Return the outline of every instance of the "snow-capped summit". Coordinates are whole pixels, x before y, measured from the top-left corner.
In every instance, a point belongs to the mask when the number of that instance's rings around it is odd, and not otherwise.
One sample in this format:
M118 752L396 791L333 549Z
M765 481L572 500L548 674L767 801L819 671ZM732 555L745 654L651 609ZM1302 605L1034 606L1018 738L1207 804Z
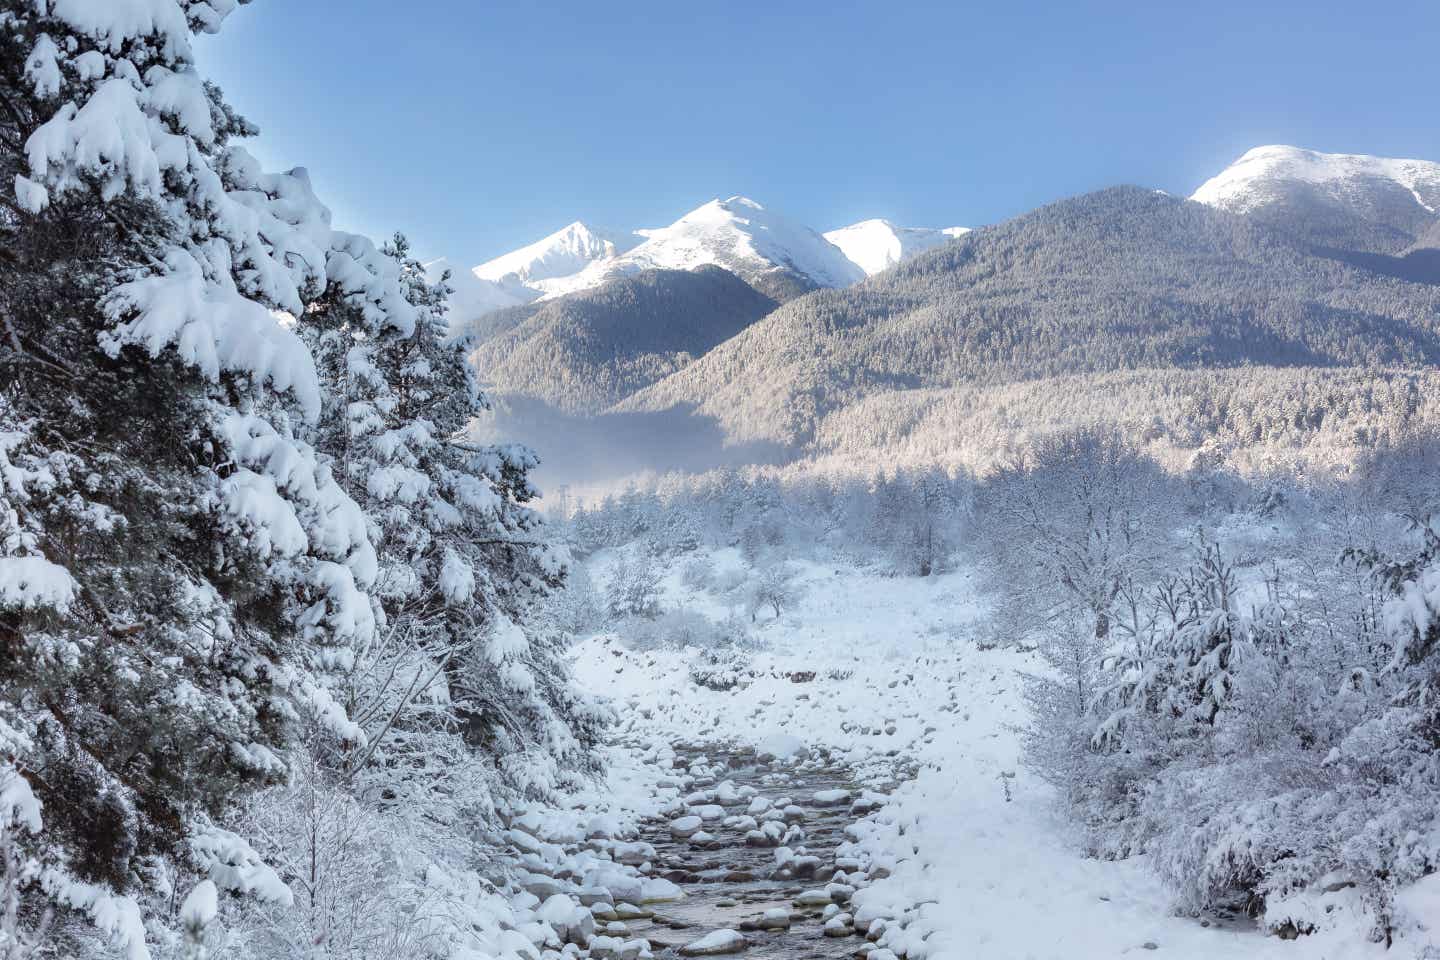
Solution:
M533 293L530 300L548 293L546 282L573 276L594 262L612 259L639 243L639 237L592 228L578 220L536 242L477 266L472 271L477 278L495 283L518 296Z
M593 262L612 259L640 241L639 236L603 231L576 221L538 241L469 269L458 269L444 257L426 264L430 276L436 280L447 269L451 271L450 284L454 291L451 298L451 319L463 322L500 309L530 303L555 293L553 286L564 287L566 281Z
M1418 248L1431 246L1440 222L1440 162L1320 152L1289 146L1266 146L1252 149L1218 175L1203 183L1190 199L1239 214L1253 216L1324 249L1403 255Z
M1190 199L1238 212L1247 212L1270 201L1277 186L1288 182L1310 184L1339 200L1350 200L1381 185L1393 184L1403 188L1420 207L1433 215L1440 206L1440 163L1422 160L1394 159L1362 155L1330 154L1289 146L1273 145L1254 148L1196 190Z
M762 287L782 275L812 287L839 287L862 280L865 274L842 251L814 230L788 220L749 198L738 196L710 201L666 227L639 232L647 239L628 253L592 264L557 288L555 293L586 289L613 277L628 275L648 269L689 269L708 264L718 265Z
M646 267L690 268L711 262L743 275L748 271L767 271L777 267L787 269L823 287L838 287L861 280L860 274L843 252L814 230L788 220L749 198L738 196L710 201L664 229L647 232L648 240L629 255Z
M779 301L816 287L845 287L968 230L961 227L934 229L898 227L883 220L869 220L824 235L778 214L750 198L735 196L705 203L668 226L625 234L598 230L578 221L536 242L465 271L456 271L451 283L456 289L453 312L459 319L471 319L490 310L557 297L596 287L607 281L652 269L689 270L709 264L727 269Z
M899 227L884 219L870 219L825 233L824 237L842 250L848 258L863 270L867 276L881 272L917 254L968 232L968 227L929 228Z

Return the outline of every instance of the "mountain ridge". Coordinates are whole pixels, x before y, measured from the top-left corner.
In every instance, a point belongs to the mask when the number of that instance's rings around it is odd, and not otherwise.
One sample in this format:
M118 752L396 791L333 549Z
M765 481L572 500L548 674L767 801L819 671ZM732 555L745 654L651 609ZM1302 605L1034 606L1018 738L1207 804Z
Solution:
M1137 187L1118 187L1051 204L1000 225L982 228L845 290L820 291L787 304L694 363L616 405L616 411L660 410L683 403L721 422L732 440L771 440L795 445L806 442L824 413L875 392L1155 367L1411 365L1440 362L1440 291L1375 274L1310 252L1304 243L1253 219Z
M723 267L776 300L787 300L814 289L848 286L968 230L960 226L940 229L900 227L884 220L865 220L824 234L791 220L744 196L708 201L665 227L638 230L628 234L596 228L578 220L532 243L464 271L441 259L431 264L433 277L443 268L451 269L454 291L452 311L460 322L467 324L488 313L573 294L618 278L652 269L690 269L707 264ZM488 324L470 325L483 330Z

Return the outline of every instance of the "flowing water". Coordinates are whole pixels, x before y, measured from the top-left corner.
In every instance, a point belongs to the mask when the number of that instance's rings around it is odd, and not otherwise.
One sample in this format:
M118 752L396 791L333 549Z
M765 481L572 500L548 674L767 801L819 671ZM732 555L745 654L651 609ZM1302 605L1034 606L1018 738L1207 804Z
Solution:
M686 896L683 900L653 905L655 917L627 923L630 936L647 938L657 958L676 957L680 948L717 929L742 930L749 943L743 953L753 957L796 958L836 958L853 956L870 946L863 936L825 937L822 906L800 906L794 902L803 892L823 891L836 867L836 850L844 840L844 828L856 819L849 800L833 806L816 805L815 792L845 789L858 799L862 792L843 771L832 767L773 767L755 763L753 758L731 757L729 770L719 776L739 787L753 787L760 796L772 801L786 798L804 810L803 838L789 841L793 851L820 859L818 875L772 880L777 867L776 847L746 846L745 830L706 824L705 830L716 839L702 846L672 836L668 820L648 824L640 837L657 848L650 873L679 883ZM792 923L787 930L754 929L767 910L787 909ZM743 814L745 803L726 809L729 814ZM856 865L842 861L852 872Z

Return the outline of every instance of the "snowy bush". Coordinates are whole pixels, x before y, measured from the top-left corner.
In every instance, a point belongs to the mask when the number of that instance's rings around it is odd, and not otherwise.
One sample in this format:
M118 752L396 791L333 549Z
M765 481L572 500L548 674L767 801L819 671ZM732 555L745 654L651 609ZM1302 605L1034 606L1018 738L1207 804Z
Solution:
M648 555L641 553L621 553L611 572L605 591L606 612L612 619L633 618L653 619L660 614L660 599L659 588L661 573L659 565Z
M708 555L700 555L687 560L681 567L681 580L685 586L698 590L710 590L716 583L716 568L713 559Z
M1250 911L1273 933L1294 937L1324 929L1359 909L1369 916L1377 940L1392 937L1398 893L1440 868L1440 726L1436 719L1440 692L1436 594L1440 537L1428 521L1417 528L1423 544L1412 560L1394 561L1361 550L1366 577L1391 595L1376 625L1367 591L1334 590L1325 605L1293 602L1281 589L1276 567L1257 566L1245 582L1216 545L1202 538L1187 569L1121 593L1107 638L1057 633L1040 648L1050 669L1027 682L1033 718L1024 738L1030 763L1061 788L1061 795L1089 832L1092 852L1105 856L1147 855L1189 913L1234 906ZM1318 581L1345 584L1357 553L1330 560L1342 575Z
M682 608L665 612L653 619L629 618L620 622L615 629L628 646L636 650L696 648L702 650L715 650L753 647L756 641L743 620L733 615L720 622L713 621L697 611Z
M750 580L750 574L743 568L731 567L716 572L711 592L719 596L735 596L743 592L744 588Z
M692 682L699 686L718 691L727 691L744 688L752 682L753 676L749 668L748 658L737 649L702 651L690 662L689 675Z

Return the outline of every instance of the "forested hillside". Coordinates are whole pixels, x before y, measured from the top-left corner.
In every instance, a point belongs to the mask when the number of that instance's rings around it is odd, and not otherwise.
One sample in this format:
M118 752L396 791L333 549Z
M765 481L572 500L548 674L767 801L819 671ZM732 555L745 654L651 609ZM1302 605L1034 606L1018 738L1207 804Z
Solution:
M492 335L477 346L471 360L489 388L497 393L542 400L567 413L597 413L644 387L684 367L774 309L776 303L727 270L709 265L692 270L651 270L610 281L597 288L499 314ZM519 321L507 330L504 324Z
M704 358L620 405L623 410L659 410L684 402L719 420L731 438L806 443L827 412L874 393L1146 368L1220 368L1250 365L1327 367L1428 364L1440 359L1440 292L1311 254L1299 242L1244 218L1148 190L1123 186L1056 203L1001 225L979 230L850 289L818 292L790 303Z
M816 458L873 469L888 464L937 464L984 474L1023 452L1040 438L1080 428L1115 427L1173 470L1222 465L1250 474L1279 468L1344 468L1367 450L1395 446L1440 424L1440 373L1432 369L1269 367L1256 365L1219 369L1141 369L991 384L875 393L824 415L806 452Z

